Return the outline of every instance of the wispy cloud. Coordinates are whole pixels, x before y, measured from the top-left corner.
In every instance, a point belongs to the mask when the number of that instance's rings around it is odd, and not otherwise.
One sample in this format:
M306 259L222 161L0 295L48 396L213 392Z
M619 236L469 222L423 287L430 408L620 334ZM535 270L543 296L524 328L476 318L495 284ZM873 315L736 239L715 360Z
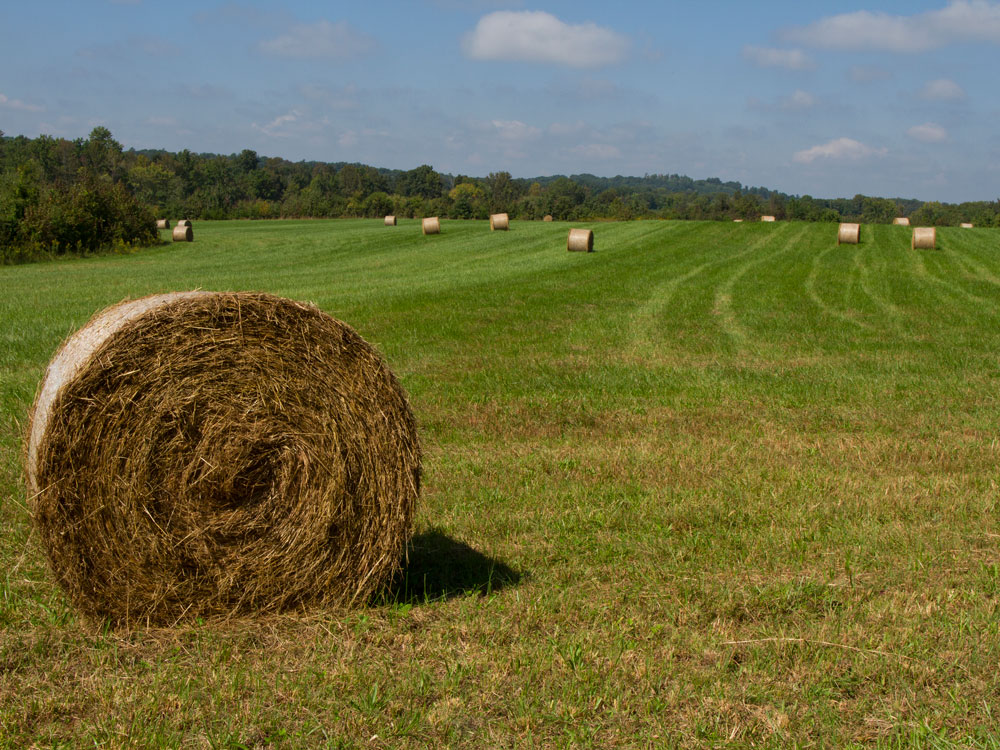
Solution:
M908 135L916 140L927 143L939 143L947 141L948 137L947 129L935 123L928 122L923 124L912 127L907 131Z
M796 152L793 156L794 161L804 164L809 164L819 159L827 159L857 161L874 156L884 156L888 150L884 148L874 148L851 138L842 137L807 149Z
M815 62L800 49L784 49L746 45L742 51L743 57L747 60L760 67L775 67L798 71L811 70L816 67Z
M925 85L919 92L919 96L924 99L932 101L960 101L965 99L967 95L963 88L955 82L949 79L943 78L929 81Z
M881 50L902 53L918 53L962 42L983 42L1000 44L1000 4L986 0L952 0L943 8L910 15L898 15L864 10L830 16L805 26L785 29L779 35L783 40L815 48L850 50Z
M264 53L280 57L303 59L344 59L356 57L368 52L376 46L375 39L353 28L346 21L334 22L322 20L316 23L295 25L285 33L274 38L260 43L259 48Z
M302 113L297 110L293 110L285 114L279 116L270 122L262 126L255 123L252 124L252 128L269 136L279 138L290 137L293 133L290 127L301 119Z
M11 99L0 93L0 108L4 108L13 110L31 112L40 112L45 109L41 106L25 102L19 99Z
M595 68L619 62L626 56L629 46L628 37L590 22L576 25L565 23L553 15L542 11L498 11L482 17L474 29L462 39L462 49L466 56L475 60L488 60L545 63L581 68Z

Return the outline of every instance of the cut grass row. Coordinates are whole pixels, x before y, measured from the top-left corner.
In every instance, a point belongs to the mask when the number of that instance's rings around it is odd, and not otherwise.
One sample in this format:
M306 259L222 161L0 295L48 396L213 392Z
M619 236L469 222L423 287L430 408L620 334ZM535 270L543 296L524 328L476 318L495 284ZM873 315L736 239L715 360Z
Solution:
M516 747L797 743L997 747L1000 643L997 464L1000 238L988 230L939 230L939 251L912 252L903 228L866 227L862 245L837 247L832 225L644 222L594 225L598 253L566 253L566 225L513 223L509 233L489 233L483 222L445 222L442 236L423 237L416 222L199 223L195 243L131 255L0 269L0 559L0 745L275 747L446 746ZM67 607L34 545L19 479L19 430L46 363L61 339L97 310L124 297L186 288L263 290L313 302L350 323L383 351L410 394L426 451L424 493L406 576L387 599L361 611L304 613L271 619L128 634L88 632Z

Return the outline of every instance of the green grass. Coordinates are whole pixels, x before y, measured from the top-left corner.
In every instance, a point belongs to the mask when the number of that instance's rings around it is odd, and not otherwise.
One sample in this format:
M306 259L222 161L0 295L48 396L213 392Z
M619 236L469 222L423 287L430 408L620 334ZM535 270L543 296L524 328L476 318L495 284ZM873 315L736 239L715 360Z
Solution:
M572 747L753 746L1000 747L1000 517L997 468L1000 455L1000 232L940 228L938 250L913 252L905 227L864 227L861 246L837 246L835 225L644 222L594 225L597 253L566 253L567 225L514 222L509 233L489 233L485 222L444 222L441 236L423 237L415 220L387 229L379 221L199 222L192 245L167 245L141 254L0 268L0 715L0 747ZM122 634L88 631L67 606L32 538L20 472L20 437L35 388L60 341L99 309L126 297L190 288L267 291L312 302L349 323L383 352L411 397L424 447L424 489L407 573L387 599L364 608Z

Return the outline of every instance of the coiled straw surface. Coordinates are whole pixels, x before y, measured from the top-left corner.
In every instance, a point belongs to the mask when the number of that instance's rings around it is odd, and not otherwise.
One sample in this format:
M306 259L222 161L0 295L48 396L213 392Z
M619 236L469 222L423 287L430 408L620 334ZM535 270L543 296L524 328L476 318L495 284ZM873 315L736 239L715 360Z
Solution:
M910 226L910 221L908 217L897 217L893 219L893 225L904 226Z
M103 311L67 341L51 362L33 408L27 444L26 472L33 519L51 567L69 597L84 615L122 625L169 624L183 618L269 612L312 605L344 605L365 600L389 579L399 565L410 533L420 474L420 454L414 419L403 391L379 354L348 326L313 307L264 294L183 292L128 301Z
M490 227L491 231L505 231L509 229L509 217L507 213L491 214L490 217Z
M567 242L567 248L569 251L592 252L594 244L594 236L592 230L580 229L574 228L569 231Z
M440 234L440 221L438 217L430 217L422 219L422 233L425 235L436 234Z
M156 226L158 230L162 229L165 230L171 228L169 220L165 219L158 219L156 222Z
M860 224L856 223L840 223L838 231L838 244L859 244L860 238Z
M916 249L935 249L936 245L936 229L933 227L914 227L912 233L911 244L911 248Z
M179 224L172 229L172 238L174 242L193 242L193 228L189 225L183 225Z
M384 219L384 226L397 226L397 221L396 216L392 215L386 215Z

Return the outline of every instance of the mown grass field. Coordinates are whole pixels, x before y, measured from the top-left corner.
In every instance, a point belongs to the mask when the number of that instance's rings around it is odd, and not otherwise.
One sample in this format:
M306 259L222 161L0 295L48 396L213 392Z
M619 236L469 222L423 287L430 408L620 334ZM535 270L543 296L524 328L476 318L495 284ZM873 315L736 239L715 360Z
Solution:
M513 222L510 233L490 233L485 222L444 222L441 236L423 237L418 222L312 221L197 223L192 245L167 245L137 254L0 269L0 747L580 747L755 746L1000 747L1000 399L1000 231L938 229L938 250L913 252L906 227L864 227L861 246L836 246L836 225L645 222L595 225L597 253L566 253L567 225ZM187 288L266 291L316 303L350 324L382 351L407 390L422 430L424 491L406 575L388 595L368 607L126 633L88 631L68 607L33 540L20 473L21 432L36 387L58 343L98 309L127 297Z

